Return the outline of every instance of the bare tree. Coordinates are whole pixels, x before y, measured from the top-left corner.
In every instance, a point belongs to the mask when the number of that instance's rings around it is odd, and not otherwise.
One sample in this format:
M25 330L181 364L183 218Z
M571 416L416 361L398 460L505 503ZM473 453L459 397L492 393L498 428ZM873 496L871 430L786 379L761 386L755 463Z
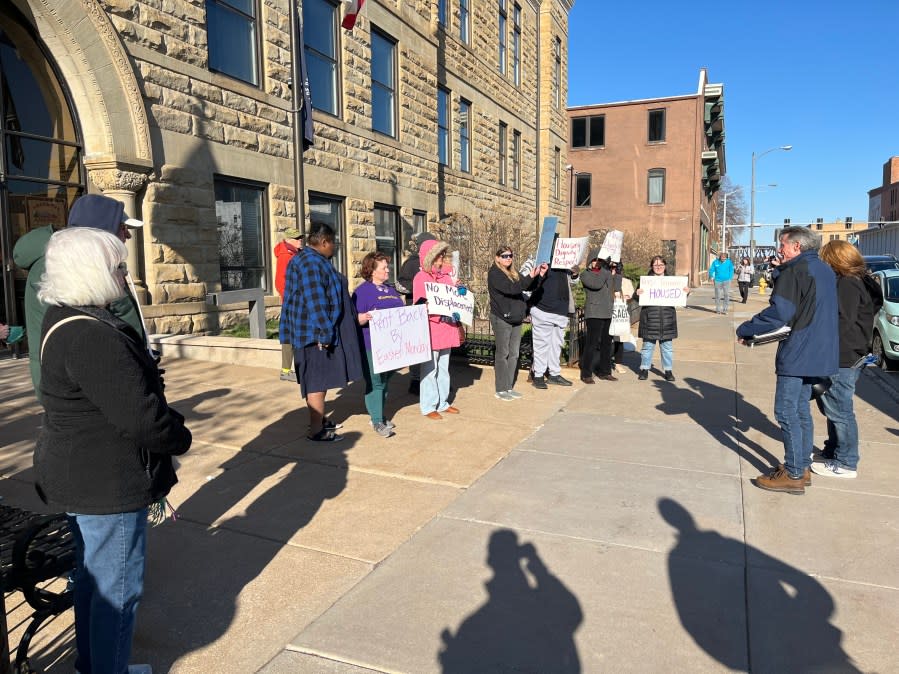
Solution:
M717 210L717 227L727 226L726 235L726 245L731 244L745 233L749 215L745 200L743 187L733 184L729 176L724 175L721 186L716 194ZM721 240L721 230L716 231L716 243ZM726 210L726 224L725 220L724 198L727 193Z

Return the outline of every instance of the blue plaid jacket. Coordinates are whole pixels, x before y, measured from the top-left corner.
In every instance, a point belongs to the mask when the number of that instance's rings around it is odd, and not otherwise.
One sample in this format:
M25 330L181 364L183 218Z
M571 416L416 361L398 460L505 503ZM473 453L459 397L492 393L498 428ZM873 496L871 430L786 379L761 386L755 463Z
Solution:
M341 277L330 261L312 248L304 247L292 258L287 267L285 277L285 286L279 330L280 343L290 343L296 350L315 343L335 345L339 340L339 324L343 309L343 297Z

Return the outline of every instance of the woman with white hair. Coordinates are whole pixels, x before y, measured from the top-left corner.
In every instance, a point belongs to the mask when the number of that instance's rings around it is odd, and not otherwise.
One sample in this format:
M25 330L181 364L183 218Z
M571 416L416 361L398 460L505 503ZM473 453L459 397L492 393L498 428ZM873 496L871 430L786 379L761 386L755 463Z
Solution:
M124 263L127 249L117 237L99 229L79 228L60 231L52 235L46 250L46 265L37 298L49 307L43 321L41 352L41 394L46 413L34 455L35 487L43 502L68 513L76 547L76 566L73 579L77 655L74 669L81 672L127 673L137 606L143 591L147 519L165 518L166 496L177 481L171 457L188 451L192 439L182 416L167 405L157 368L137 331L109 311L108 305L124 295Z

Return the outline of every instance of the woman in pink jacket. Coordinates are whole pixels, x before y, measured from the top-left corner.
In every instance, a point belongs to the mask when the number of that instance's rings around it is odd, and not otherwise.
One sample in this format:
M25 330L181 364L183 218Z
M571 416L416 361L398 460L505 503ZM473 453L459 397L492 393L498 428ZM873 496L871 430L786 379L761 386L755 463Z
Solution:
M431 359L421 364L420 400L421 413L430 419L437 420L444 418L441 413L458 414L459 410L447 402L450 391L449 361L451 349L461 344L460 323L449 316L429 315L429 325L431 344ZM418 303L426 300L425 283L438 283L455 286L456 282L444 267L444 262L449 245L444 242L430 240L424 242L418 251L422 269L413 278L413 302Z

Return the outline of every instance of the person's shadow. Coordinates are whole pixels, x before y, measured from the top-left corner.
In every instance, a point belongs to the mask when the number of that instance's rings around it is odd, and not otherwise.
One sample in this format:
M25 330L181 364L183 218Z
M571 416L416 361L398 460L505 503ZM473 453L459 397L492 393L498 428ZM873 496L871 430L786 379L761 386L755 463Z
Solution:
M673 499L663 498L656 503L661 516L677 530L677 544L668 554L668 570L672 595L683 627L703 650L729 669L741 671L776 672L838 672L846 674L860 671L841 646L842 632L829 622L835 608L833 598L819 582L807 574L741 541L724 537L715 531L699 529L690 513ZM746 560L744 591L748 597L737 608L745 613L747 641L734 627L740 624L739 616L724 614L728 609L710 589L708 568L694 561L694 560Z
M740 456L761 472L766 472L780 461L767 450L746 436L746 430L755 429L774 439L780 439L782 431L755 406L747 402L741 394L705 381L687 377L683 381L688 388L679 387L657 382L663 401L656 408L669 415L686 415L707 432L718 442ZM735 394L737 403L732 410L721 410L721 403Z
M444 673L457 673L507 671L573 673L582 671L574 639L574 634L584 618L578 600L564 584L547 569L532 543L519 544L517 534L505 528L492 533L489 541L487 562L493 571L493 577L485 584L489 595L487 602L464 620L453 635L447 627L441 634L443 645L437 656Z

